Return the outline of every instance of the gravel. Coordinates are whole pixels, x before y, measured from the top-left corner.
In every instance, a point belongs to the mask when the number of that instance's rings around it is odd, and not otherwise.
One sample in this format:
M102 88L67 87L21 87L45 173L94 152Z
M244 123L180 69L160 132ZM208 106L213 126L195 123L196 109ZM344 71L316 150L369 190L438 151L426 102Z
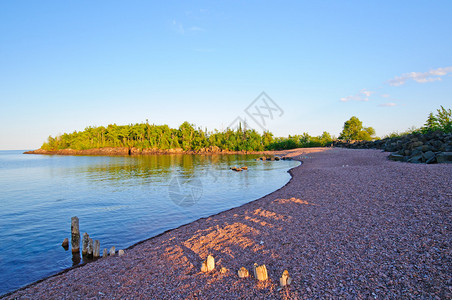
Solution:
M452 283L451 240L452 164L427 165L402 163L386 160L388 154L375 150L333 149L299 149L285 152L289 156L302 160L303 164L291 171L293 178L286 186L258 200L205 219L201 219L140 243L125 251L125 255L104 258L36 283L10 294L5 298L44 299L215 299L312 299L325 298L370 299L395 298L452 299ZM254 262L267 265L269 280L260 283L252 277ZM215 257L216 269L209 273L201 273L200 266L209 254ZM279 289L279 279L286 268L294 282L288 287ZM252 276L240 279L236 271L245 266ZM219 272L223 266L227 271Z

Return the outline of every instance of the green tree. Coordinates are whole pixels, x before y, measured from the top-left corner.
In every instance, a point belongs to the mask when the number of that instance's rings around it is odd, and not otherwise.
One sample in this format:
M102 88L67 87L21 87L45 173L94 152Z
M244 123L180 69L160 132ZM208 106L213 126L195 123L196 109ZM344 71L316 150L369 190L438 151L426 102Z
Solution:
M341 133L339 137L339 139L351 140L372 140L372 136L375 135L375 130L371 127L363 127L362 121L360 121L357 117L353 116L349 119L349 120L344 123L343 131Z

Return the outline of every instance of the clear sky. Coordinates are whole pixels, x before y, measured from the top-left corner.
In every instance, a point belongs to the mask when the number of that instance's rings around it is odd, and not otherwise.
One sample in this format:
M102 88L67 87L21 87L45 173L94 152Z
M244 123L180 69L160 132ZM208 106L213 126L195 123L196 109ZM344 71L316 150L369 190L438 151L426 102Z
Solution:
M374 127L378 136L423 125L429 112L435 112L440 105L452 107L452 1L174 1L0 1L0 149L38 149L49 135L82 130L88 126L148 122L178 127L184 120L209 129L224 129L238 116L247 120L250 127L260 129L244 111L263 90L283 110L267 122L266 128L279 136L307 132L314 136L326 131L337 136L346 120L355 115L367 126Z

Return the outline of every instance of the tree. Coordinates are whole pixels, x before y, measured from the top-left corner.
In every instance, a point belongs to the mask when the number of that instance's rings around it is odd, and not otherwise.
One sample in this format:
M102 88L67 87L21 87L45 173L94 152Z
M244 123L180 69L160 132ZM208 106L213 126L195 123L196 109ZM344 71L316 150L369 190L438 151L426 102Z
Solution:
M362 121L360 121L357 117L353 116L349 119L349 120L344 123L343 131L341 133L339 137L339 139L351 140L372 140L372 136L375 135L375 130L371 127L363 127Z

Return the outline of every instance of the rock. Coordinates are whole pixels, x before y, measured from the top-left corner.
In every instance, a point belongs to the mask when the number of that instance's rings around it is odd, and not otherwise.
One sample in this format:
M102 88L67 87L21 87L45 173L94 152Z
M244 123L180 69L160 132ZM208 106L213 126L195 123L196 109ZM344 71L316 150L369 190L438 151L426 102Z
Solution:
M108 249L106 248L104 248L102 257L105 258L108 256Z
M292 281L292 279L289 275L289 272L286 270L285 270L282 275L280 279L280 283L281 287L284 287L290 285Z
M412 157L408 159L408 162L415 163L421 163L422 161L422 154L417 154L419 155L412 156Z
M209 272L213 270L214 270L215 266L215 262L213 256L209 255L206 260L202 263L201 272Z
M82 244L82 253L83 255L87 255L88 253L88 247L89 241L90 237L89 239L89 234L85 232L83 235Z
M65 238L62 243L62 247L66 249L66 251L69 246L69 242L68 238Z
M403 155L391 153L388 157L388 159L395 161L405 161L405 157Z
M265 265L258 266L258 265L256 262L254 265L254 275L256 279L260 281L264 281L268 279L268 277L267 270Z
M111 247L109 252L110 256L114 256L115 254L115 246L113 246Z
M436 156L436 161L439 163L452 163L452 152L442 152Z
M275 156L275 160L278 161L280 160L280 157L279 156Z
M100 255L100 242L99 240L95 240L94 243L93 256L94 258L98 258Z
M122 249L118 251L118 255L121 256L123 256L125 254L124 249L123 251Z
M77 216L71 218L71 244L72 252L79 252L80 244L80 237L79 224L79 220Z
M249 276L249 274L248 270L244 267L240 268L238 271L238 275L240 278L244 278Z
M93 241L90 237L89 239L88 246L88 253L86 253L90 256L94 255L93 254Z
M241 167L242 170L248 170L248 167L246 166Z
M434 152L430 151L426 151L428 152L423 153L423 157L425 161L427 161L431 159L432 157L436 157L435 156Z

